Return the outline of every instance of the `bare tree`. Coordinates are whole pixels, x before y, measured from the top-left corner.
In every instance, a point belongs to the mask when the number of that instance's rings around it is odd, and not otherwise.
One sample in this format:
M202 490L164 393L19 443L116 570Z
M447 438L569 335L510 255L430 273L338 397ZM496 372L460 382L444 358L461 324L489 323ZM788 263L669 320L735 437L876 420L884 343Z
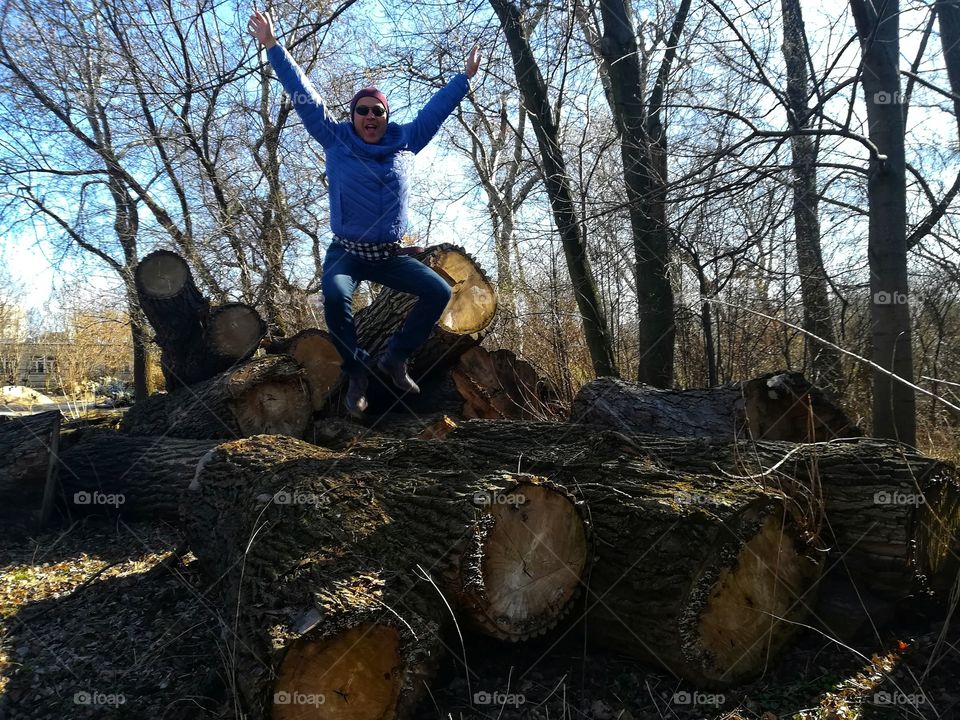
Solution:
M877 147L870 160L868 195L870 208L868 254L870 271L872 358L876 364L909 382L913 383L913 365L906 254L906 186L904 120L900 104L899 35L899 3L895 0L889 0L876 6L864 0L851 0L850 6L856 24L862 52L861 82L866 101L870 141ZM880 372L873 372L873 431L876 436L894 438L912 446L916 441L916 408L913 388Z
M578 213L560 142L560 132L544 79L527 39L520 9L511 0L490 0L506 36L513 60L514 71L521 94L536 135L541 158L543 175L556 226L560 235L573 290L582 319L584 331L596 376L617 375L611 339L587 251L583 228Z

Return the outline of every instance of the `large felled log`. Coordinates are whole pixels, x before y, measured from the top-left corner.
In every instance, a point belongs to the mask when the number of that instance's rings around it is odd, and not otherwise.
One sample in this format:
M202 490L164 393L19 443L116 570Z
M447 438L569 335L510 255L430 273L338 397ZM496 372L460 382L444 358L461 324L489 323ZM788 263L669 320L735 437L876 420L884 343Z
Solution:
M464 399L463 418L533 420L559 420L566 415L559 398L559 394L551 381L543 376L528 362L519 358L511 350L501 349L490 352L479 346L470 349L461 355L451 374L458 391Z
M213 439L231 439L264 433L272 433L303 437L312 414L309 390L303 378L303 371L293 359L287 356L278 355L258 358L201 383L164 394L156 394L133 406L124 416L120 426L122 432L133 435L163 435L180 438Z
M168 389L193 385L227 369L252 355L266 331L265 324L252 307L239 303L231 303L213 310L196 286L188 265L184 259L172 251L158 250L143 258L137 266L135 278L140 304L155 333L155 341L161 349L161 366Z
M4 515L27 519L32 513L39 512L41 525L49 518L56 477L56 459L60 425L62 418L59 409L10 419L0 425L0 496L2 500Z
M459 620L499 637L517 639L546 631L569 609L587 560L586 527L579 508L567 495L534 478L497 475L485 478L457 471L420 469L411 473L360 457L342 457L290 438L262 436L220 445L203 463L193 488L184 494L183 515L192 548L206 571L219 580L224 605L240 615L236 623L237 683L254 717L263 717L272 703L273 717L292 717L279 707L278 694L323 697L323 716L348 712L355 718L390 718L405 715L423 691L449 613L441 593L458 613Z
M662 390L610 377L600 378L585 385L575 398L571 411L571 421L600 426L623 432L679 437L705 437L728 441L747 438L801 442L815 442L861 434L845 413L798 372L777 372L739 383L700 390Z
M84 430L60 455L60 481L67 503L74 512L117 512L127 519L152 519L179 522L179 497L196 472L200 460L216 446L217 442L206 440L188 440L159 436L153 437L127 436L111 430Z
M899 599L926 585L938 589L949 587L957 576L960 553L960 472L951 464L910 451L893 442L864 438L803 445L783 442L729 442L699 438L673 438L605 431L576 424L471 421L462 423L446 440L462 440L464 444L450 451L473 461L486 457L523 471L555 476L564 467L582 457L613 459L623 456L678 471L744 478L785 492L801 505L822 507L821 533L829 548L828 564L849 573L857 587L887 599Z
M820 573L822 555L817 548L812 518L785 495L755 483L667 470L617 455L561 452L562 462L553 461L548 436L529 438L522 432L530 423L485 423L501 431L512 425L512 432L498 432L495 443L479 440L481 423L465 423L475 431L471 437L457 429L441 441L368 441L358 451L376 453L394 469L432 467L455 460L478 474L531 459L549 472L552 480L576 492L588 504L597 542L586 602L587 637L592 641L659 664L699 685L729 685L761 672L791 636L813 600L809 593ZM554 433L575 426L552 425Z

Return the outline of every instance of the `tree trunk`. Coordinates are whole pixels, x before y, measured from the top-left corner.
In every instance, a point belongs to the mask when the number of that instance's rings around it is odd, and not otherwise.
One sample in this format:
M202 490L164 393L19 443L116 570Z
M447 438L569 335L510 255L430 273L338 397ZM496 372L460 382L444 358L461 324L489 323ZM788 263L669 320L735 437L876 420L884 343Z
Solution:
M581 428L554 423L473 422L466 423L440 441L410 440L394 443L372 440L357 449L364 455L376 453L394 470L436 467L456 457L460 465L479 475L536 463L558 483L572 490L588 505L597 541L586 601L587 636L603 645L657 663L699 685L728 685L760 672L787 640L806 611L805 596L820 575L811 517L802 515L803 508L773 489L763 489L759 484L662 469L594 449L582 440ZM573 447L561 445L566 431Z
M548 97L546 86L525 34L519 8L510 0L489 0L504 30L514 63L514 71L524 104L528 111L536 134L542 162L542 172L555 223L560 236L575 297L581 316L594 371L597 376L614 376L618 374L604 310L597 289L588 254L581 221L578 216L560 144L560 133L554 119L555 114Z
M340 456L290 438L265 436L223 444L214 451L183 498L183 522L202 569L218 581L224 606L235 620L237 686L258 718L272 702L276 718L281 693L323 696L324 713L352 707L357 718L398 717L409 713L430 673L449 614L443 596L449 600L460 621L496 637L515 640L537 635L554 626L570 607L586 565L588 532L580 508L567 494L536 478L498 474L488 477L436 468L400 469L364 458Z
M608 99L621 136L621 150L624 178L634 244L638 298L639 346L638 381L658 387L669 387L673 385L674 298L669 276L670 233L666 221L666 157L667 141L660 114L665 87L690 5L690 0L683 0L678 7L662 64L648 105L645 100L645 90L630 5L622 0L602 0L600 6L604 29L600 44L609 80Z
M168 390L192 385L208 379L251 356L265 333L265 325L253 308L239 303L231 303L211 311L210 305L197 288L186 261L176 253L161 250L150 254L139 263L136 272L136 285L141 307L155 332L155 341L161 349L161 364Z
M82 431L60 455L60 484L69 507L76 512L117 512L126 519L147 519L177 522L179 518L179 496L196 472L201 459L218 444L213 440L184 440L167 437L126 436L116 432L103 430Z
M797 259L804 313L803 328L814 336L834 345L836 341L830 309L826 274L822 257L818 211L817 168L818 150L815 138L808 135L792 136L793 209ZM813 126L808 105L808 79L806 34L799 0L781 0L784 38L783 51L788 75L787 86L791 129L808 129ZM834 393L841 391L842 373L839 350L807 336L804 341L811 361L814 383Z
M56 451L62 417L59 409L10 419L0 425L0 497L3 507L3 515L13 520L22 521L32 520L32 513L37 513L43 523L49 514L48 508L56 478Z
M603 427L631 434L648 434L667 437L693 437L729 441L746 438L800 442L817 442L860 434L847 415L799 373L783 372L768 374L745 382L701 390L660 390L611 378L602 378L583 386L573 402L571 421Z
M876 364L909 382L913 382L912 344L906 252L906 199L904 123L900 101L899 62L899 2L892 0L875 6L863 0L850 0L862 50L862 68L860 75L865 96L870 141L877 147L871 158L868 184L869 216L868 256L870 272L872 359ZM879 371L873 371L873 434L877 437L896 439L912 447L916 441L915 397L913 389Z
M281 434L303 437L312 413L309 390L303 377L303 372L292 358L285 356L268 356L252 360L241 366L193 386L151 396L143 403L136 404L123 417L120 426L122 432L132 435L162 435L179 438L212 439L231 439L265 433Z
M585 458L601 463L627 457L649 466L690 473L718 474L724 482L743 477L786 492L802 507L817 515L822 504L822 535L829 548L828 563L849 574L857 587L888 600L900 599L925 586L941 591L952 585L960 568L960 471L949 463L906 451L894 443L862 438L807 445L777 442L730 442L726 440L626 434L614 431L601 431L580 425L478 421L464 422L444 439L448 454L477 469L493 464L547 476L564 485L572 468ZM420 446L408 440L403 448L413 453ZM398 462L392 449L383 456L390 463Z

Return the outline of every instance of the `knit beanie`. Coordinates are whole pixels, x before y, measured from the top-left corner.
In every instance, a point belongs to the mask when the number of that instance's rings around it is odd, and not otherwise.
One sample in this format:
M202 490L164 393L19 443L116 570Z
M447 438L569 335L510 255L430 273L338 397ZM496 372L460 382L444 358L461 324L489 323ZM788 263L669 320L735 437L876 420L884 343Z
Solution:
M370 86L362 89L354 95L350 103L350 115L353 120L355 108L359 100L364 97L371 97L379 101L383 106L389 118L389 105L386 96L379 90L375 87Z

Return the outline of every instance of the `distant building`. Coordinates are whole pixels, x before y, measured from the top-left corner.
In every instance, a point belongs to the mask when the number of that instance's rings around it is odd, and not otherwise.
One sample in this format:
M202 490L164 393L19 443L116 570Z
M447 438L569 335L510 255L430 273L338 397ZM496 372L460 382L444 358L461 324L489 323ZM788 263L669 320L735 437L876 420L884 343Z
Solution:
M41 340L30 339L19 341L0 337L0 385L22 385L38 390L72 390L61 386L69 381L68 377L77 373L61 372L61 362L70 366L73 342L59 338L48 338ZM133 382L131 358L119 367L109 368L94 360L84 373L84 380L93 380L105 376L110 376L124 382Z

